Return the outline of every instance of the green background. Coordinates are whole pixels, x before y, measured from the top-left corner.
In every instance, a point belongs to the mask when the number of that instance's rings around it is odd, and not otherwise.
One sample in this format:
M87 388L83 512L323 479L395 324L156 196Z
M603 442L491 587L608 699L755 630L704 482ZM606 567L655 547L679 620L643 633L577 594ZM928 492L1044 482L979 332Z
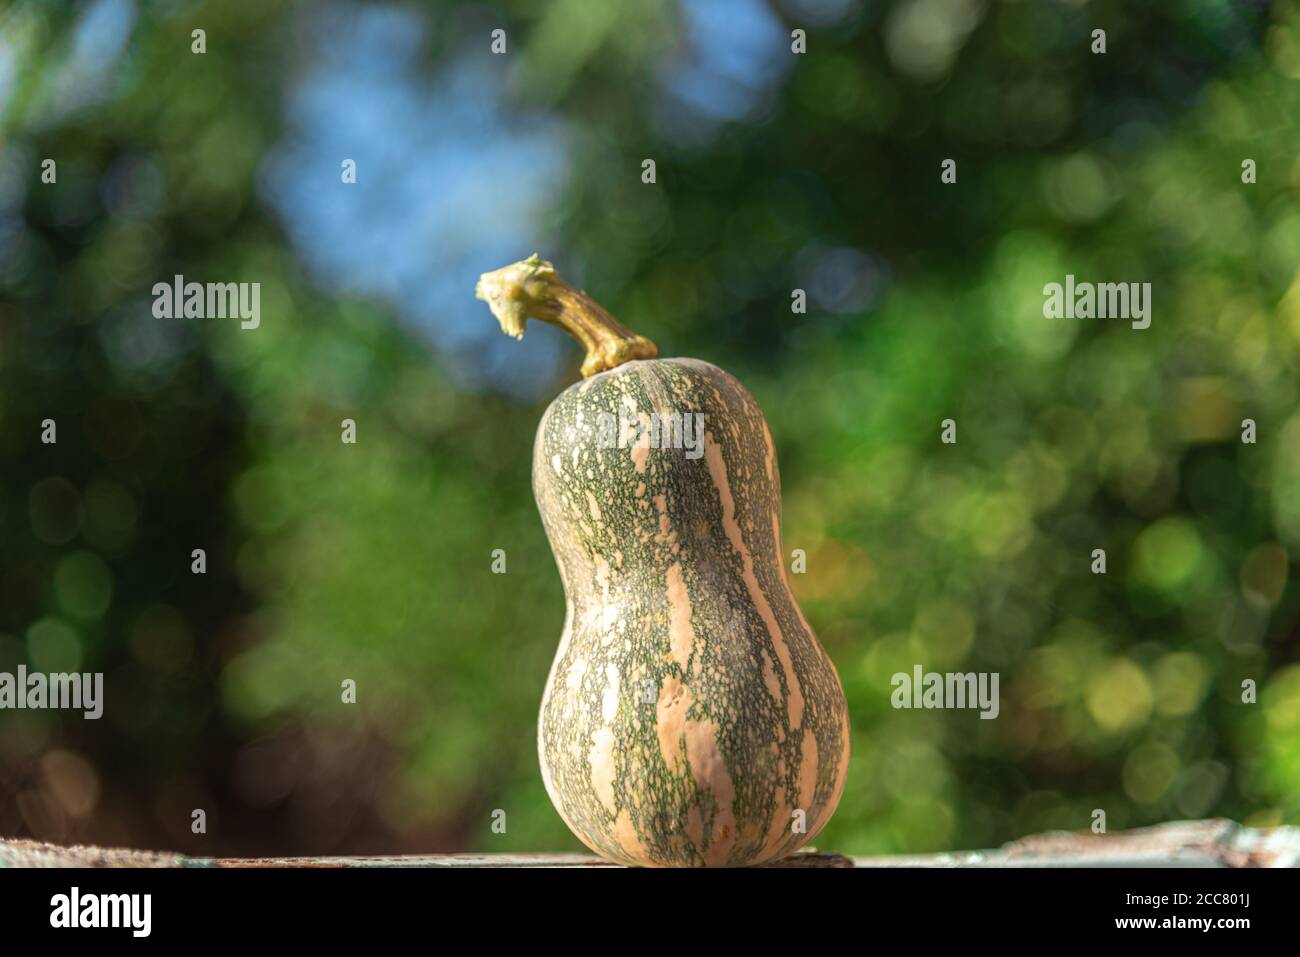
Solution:
M472 291L478 274L537 251L662 351L715 361L745 382L767 414L783 470L785 547L808 554L793 589L843 679L853 722L853 757L842 803L817 845L857 854L984 847L1048 828L1086 829L1101 808L1111 829L1218 814L1259 825L1300 822L1300 592L1293 581L1300 549L1300 6L1206 0L1156 3L555 0L549 3L26 2L0 10L0 669L104 671L108 706L98 723L60 712L0 712L0 833L219 854L579 849L545 797L535 755L536 711L563 620L563 595L530 491L531 438L547 402L577 375L577 348L537 322L521 344L505 338ZM892 709L890 677L920 662L927 670L1000 672L1001 715ZM1153 324L1044 319L1042 287L1065 278L1152 283ZM190 281L261 282L261 324L152 318L151 286L180 273ZM190 574L191 549L207 549L207 574ZM957 445L938 441L943 418L958 422ZM191 809L207 810L208 833L191 834ZM791 314L792 289L808 291L807 315ZM790 53L793 28L807 29L807 54ZM939 183L943 159L957 160L958 183ZM1092 549L1107 550L1107 575L1091 574ZM507 54L490 53L492 29L506 29ZM357 161L357 184L340 183L342 159ZM340 443L342 419L357 421L357 444ZM357 704L340 702L342 679L357 681ZM58 444L40 443L45 418L57 421ZM57 159L57 183L40 182L45 157ZM507 552L508 574L490 573L495 548ZM191 53L192 29L206 30L206 54ZM657 183L641 182L643 159L656 159ZM1240 441L1244 418L1257 423L1258 443Z

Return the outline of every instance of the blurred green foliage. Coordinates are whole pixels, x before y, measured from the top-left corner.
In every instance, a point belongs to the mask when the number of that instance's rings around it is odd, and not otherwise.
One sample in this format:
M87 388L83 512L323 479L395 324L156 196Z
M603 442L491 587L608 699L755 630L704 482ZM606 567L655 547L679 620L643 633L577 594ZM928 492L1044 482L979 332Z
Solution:
M563 618L563 596L530 493L531 436L549 399L576 375L577 354L524 399L499 365L477 371L462 340L422 328L393 297L332 288L288 223L266 159L294 129L291 100L322 48L346 49L378 10L424 25L418 58L355 69L501 75L502 96L478 101L475 80L454 88L455 104L510 131L540 117L562 129L564 177L530 222L492 224L519 244L477 271L526 255L529 241L665 353L705 357L737 374L766 410L782 461L786 549L804 548L809 570L792 584L846 684L855 750L843 803L817 844L855 854L989 846L1043 828L1086 828L1100 807L1111 829L1188 816L1300 824L1300 401L1300 6L1237 3L712 2L292 4L285 2L123 3L123 41L96 74L96 42L115 28L104 4L17 3L0 17L0 666L105 671L110 705L98 724L50 712L0 713L0 833L241 853L576 849L539 783L535 715ZM173 275L262 283L262 327L153 320L148 290ZM931 670L1000 672L1002 715L892 710L889 677L918 663ZM1042 287L1065 277L1153 283L1153 325L1044 319ZM450 328L493 319L471 300L476 270L436 278L463 298L432 306ZM484 163L466 236L513 185ZM416 131L367 128L413 172L423 163ZM425 235L393 227L390 249L357 249L357 258L421 257ZM309 210L341 187L332 153L306 191ZM357 235L343 229L317 238L346 256ZM554 342L532 329L506 362ZM491 28L509 33L507 57L487 53ZM808 315L791 315L791 289L809 290ZM208 574L190 575L191 548L208 550ZM808 54L789 53L792 28L808 29ZM436 234L442 252L468 242L459 229ZM58 158L58 184L39 181L43 157ZM492 549L506 549L509 574L491 575ZM196 807L208 809L209 834L189 832ZM942 419L958 422L957 445L939 443ZM1108 574L1090 574L1093 548L1108 552ZM357 705L340 703L341 679L357 681ZM189 52L194 26L207 30L207 54ZM952 157L959 182L940 185L939 163ZM342 419L357 421L357 445L339 442ZM45 418L58 422L58 444L39 442ZM1094 28L1107 29L1107 53L1089 52ZM1240 442L1244 418L1258 423L1258 444ZM640 181L645 157L657 160L657 184ZM1257 162L1258 183L1241 183L1244 158ZM1244 680L1258 683L1258 704L1241 703Z

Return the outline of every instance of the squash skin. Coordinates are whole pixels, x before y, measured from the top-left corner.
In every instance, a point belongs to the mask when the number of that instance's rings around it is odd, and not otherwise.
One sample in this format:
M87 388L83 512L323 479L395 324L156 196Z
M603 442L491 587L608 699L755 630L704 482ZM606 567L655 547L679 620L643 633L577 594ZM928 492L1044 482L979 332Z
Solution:
M538 428L533 459L533 488L566 593L566 621L539 712L538 745L543 779L552 802L572 831L593 851L616 862L645 866L746 866L786 857L813 838L830 817L842 793L849 759L849 726L843 686L790 592L781 551L779 474L770 432L757 403L737 380L714 365L691 359L634 360L571 386L552 403ZM597 415L621 411L635 420L654 411L704 414L704 454L691 460L683 448L600 447Z

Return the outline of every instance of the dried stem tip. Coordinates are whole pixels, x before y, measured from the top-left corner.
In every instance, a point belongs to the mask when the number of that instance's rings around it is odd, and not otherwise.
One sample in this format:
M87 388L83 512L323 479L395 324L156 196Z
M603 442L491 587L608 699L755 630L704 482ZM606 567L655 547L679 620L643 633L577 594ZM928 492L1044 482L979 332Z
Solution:
M506 334L522 340L526 321L531 318L545 321L564 329L576 338L586 349L586 357L581 368L582 376L588 377L632 360L654 358L658 350L653 342L632 332L618 322L595 301L560 278L552 265L534 254L527 259L482 275L476 287L476 297L486 301Z

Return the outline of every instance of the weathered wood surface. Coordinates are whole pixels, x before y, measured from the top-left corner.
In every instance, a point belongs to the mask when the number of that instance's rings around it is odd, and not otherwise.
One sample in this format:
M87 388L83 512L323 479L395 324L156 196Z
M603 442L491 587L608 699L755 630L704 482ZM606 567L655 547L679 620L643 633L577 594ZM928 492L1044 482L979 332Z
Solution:
M1171 823L1107 835L1075 832L1054 832L1026 837L995 850L907 856L849 858L841 855L806 851L771 866L832 868L859 867L1247 867L1300 867L1300 828L1248 829L1226 819ZM273 858L208 858L161 852L79 846L66 847L22 839L0 839L0 867L561 867L618 867L587 854L444 854L353 857Z
M1177 822L1103 835L1086 832L1052 832L1021 838L997 850L894 857L856 858L854 864L861 867L1214 867L1300 867L1300 826L1252 830L1225 819Z
M325 868L378 867L570 868L579 867L616 868L622 867L589 854L571 853L499 853L324 857L208 858L161 852L87 846L62 846L26 840L0 839L0 867L178 868L183 867L254 868L281 867ZM853 859L840 855L803 851L768 867L854 867Z

